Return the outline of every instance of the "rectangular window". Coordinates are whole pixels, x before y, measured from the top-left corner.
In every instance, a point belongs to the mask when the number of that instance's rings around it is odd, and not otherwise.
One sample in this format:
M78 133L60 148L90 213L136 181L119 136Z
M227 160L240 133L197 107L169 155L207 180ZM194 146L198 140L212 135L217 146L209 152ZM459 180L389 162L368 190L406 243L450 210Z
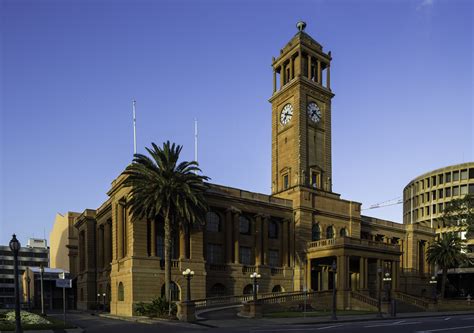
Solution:
M451 182L451 173L449 172L445 174L445 181L446 183Z
M252 255L251 257L252 251L250 247L247 247L241 246L239 251L240 257L240 263L244 265L251 265L253 264Z
M461 170L461 180L467 180L468 178L468 173L467 169L463 169L465 170Z
M420 181L421 186L421 190L425 189L424 188L424 181L422 181L424 180Z
M428 197L430 197L430 193L428 192L429 193L425 193L425 201L428 202L429 202L430 198Z
M431 179L432 186L436 186L436 176L432 176Z
M315 171L312 171L311 174L311 184L312 186L317 188L321 188L320 183L320 173Z
M443 174L439 174L441 175L438 175L438 182L439 184L443 184Z
M453 186L453 196L458 196L459 194L459 186L455 186L454 188Z
M427 206L425 208L426 215L430 215L430 208L431 207Z
M208 244L207 247L207 262L211 264L220 264L224 263L223 253L224 253L222 245L218 244Z
M270 266L273 267L278 267L280 266L279 259L279 251L277 250L269 250L268 253L269 256L268 261Z
M438 213L442 213L443 209L443 203L439 203L438 206Z
M430 179L428 178L425 179L426 185L426 187L429 188L430 186Z
M451 188L445 188L445 197L451 197Z
M436 200L436 190L432 191L431 195L432 193L431 197L432 195L432 200Z
M421 193L420 198L421 203L424 203L424 195L422 194Z
M469 184L469 190L468 188L469 194L474 194L474 184Z
M469 177L470 179L474 179L474 168L470 168L472 169L469 169Z
M459 171L454 171L453 174L453 181L459 181Z
M284 189L288 189L289 185L289 178L288 174L285 174L283 177L283 187Z
M465 195L468 194L468 186L466 185L462 185L460 188L460 193L461 195Z
M439 189L438 192L438 197L439 199L443 198L443 189Z
M435 214L436 214L436 204L432 205L432 213Z

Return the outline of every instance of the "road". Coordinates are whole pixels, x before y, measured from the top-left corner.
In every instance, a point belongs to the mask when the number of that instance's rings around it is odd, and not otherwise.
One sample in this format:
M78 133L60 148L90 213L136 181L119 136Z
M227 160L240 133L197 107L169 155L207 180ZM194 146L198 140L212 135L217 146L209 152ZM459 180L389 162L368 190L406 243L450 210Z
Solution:
M340 332L355 333L393 333L397 332L410 333L442 333L446 332L461 333L474 333L474 314L453 316L413 318L409 319L374 320L359 322L339 322L320 324L294 324L288 325L280 323L276 323L266 320L230 320L226 327L211 327L202 325L215 324L215 320L204 321L196 325L177 322L165 322L154 324L145 324L104 318L81 313L69 314L69 320L82 328L88 333L105 333L128 332L137 333L160 332L164 331L168 333L175 332L208 332L263 333L277 333L282 332L297 333L320 332L336 333Z

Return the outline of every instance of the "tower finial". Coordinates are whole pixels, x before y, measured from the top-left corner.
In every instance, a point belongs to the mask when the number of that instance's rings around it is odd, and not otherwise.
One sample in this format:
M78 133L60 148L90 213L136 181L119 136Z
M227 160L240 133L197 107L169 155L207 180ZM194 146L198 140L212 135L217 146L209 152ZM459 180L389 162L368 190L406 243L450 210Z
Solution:
M296 25L297 29L301 32L303 32L306 27L306 22L302 21L298 21Z

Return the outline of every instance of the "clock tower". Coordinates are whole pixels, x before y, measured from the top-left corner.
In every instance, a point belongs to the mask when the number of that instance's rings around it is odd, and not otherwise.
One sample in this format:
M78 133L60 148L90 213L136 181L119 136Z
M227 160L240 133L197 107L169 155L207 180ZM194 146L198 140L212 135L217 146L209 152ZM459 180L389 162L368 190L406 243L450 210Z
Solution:
M269 101L272 105L272 194L285 196L286 192L296 188L303 187L312 188L332 192L331 141L331 100L334 96L330 87L330 72L331 52L325 53L322 46L304 31L306 26L305 22L297 22L298 33L280 51L280 55L273 59L273 94Z

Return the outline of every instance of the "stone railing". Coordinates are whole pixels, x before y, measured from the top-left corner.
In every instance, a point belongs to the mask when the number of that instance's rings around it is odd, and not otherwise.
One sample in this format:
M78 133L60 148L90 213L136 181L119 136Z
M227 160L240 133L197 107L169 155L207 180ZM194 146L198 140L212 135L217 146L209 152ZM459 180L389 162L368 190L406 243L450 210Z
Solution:
M408 303L426 310L429 306L429 302L420 298L407 294L397 291L393 292L393 296L397 299L401 300L403 302Z
M283 275L284 273L284 269L282 268L272 267L271 270L271 275Z
M376 307L378 306L378 302L377 300L373 298L357 292L353 291L351 291L351 297L359 301L372 306Z
M253 300L253 294L246 294L244 295L235 295L212 297L201 299L193 300L197 309L210 308L210 307L232 305L241 304L244 302ZM258 294L257 298L259 299L269 297L277 296L287 294L286 292L271 292L269 293L264 293Z
M254 266L243 266L242 269L242 273L252 273L256 271L256 267Z
M267 295L259 295L259 301L263 304L275 304L291 302L300 301L305 301L303 300L309 301L315 298L321 297L323 295L328 294L328 295L332 294L332 291L310 291L306 292L300 291L296 291L294 292L287 292L279 294Z
M323 239L318 241L314 241L308 242L308 249L317 248L336 246L342 246L346 245L359 246L369 248L380 248L392 251L400 251L399 245L394 244L390 244L369 240L357 238L347 237L338 237L340 238L327 239Z

